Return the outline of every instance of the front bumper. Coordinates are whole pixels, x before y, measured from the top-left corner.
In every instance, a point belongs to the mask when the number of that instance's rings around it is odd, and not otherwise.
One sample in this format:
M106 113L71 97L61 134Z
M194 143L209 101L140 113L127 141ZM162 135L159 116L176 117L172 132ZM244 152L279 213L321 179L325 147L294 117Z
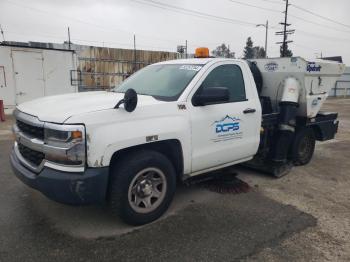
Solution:
M37 174L32 172L22 165L15 153L13 149L10 156L11 165L15 174L22 182L39 191L49 198L58 202L69 204L81 205L82 204L96 204L105 202L107 190L109 169L108 167L96 168L87 168L84 172L78 173L71 173L60 171L45 167Z

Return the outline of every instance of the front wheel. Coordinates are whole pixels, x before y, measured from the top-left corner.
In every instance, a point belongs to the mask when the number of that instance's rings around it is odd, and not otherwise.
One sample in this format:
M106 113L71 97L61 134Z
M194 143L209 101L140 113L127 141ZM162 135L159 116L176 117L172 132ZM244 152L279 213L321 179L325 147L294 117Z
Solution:
M118 214L126 223L134 225L142 225L153 221L160 217L168 208L174 196L176 185L176 176L174 168L169 159L162 154L154 151L147 150L133 153L126 158L123 158L115 163L112 168L112 176L110 188L109 200L110 206L113 212Z
M294 140L292 148L292 159L293 161L295 166L305 165L310 162L311 159L313 155L315 148L315 138L314 131L310 128L302 128L304 129L297 130Z

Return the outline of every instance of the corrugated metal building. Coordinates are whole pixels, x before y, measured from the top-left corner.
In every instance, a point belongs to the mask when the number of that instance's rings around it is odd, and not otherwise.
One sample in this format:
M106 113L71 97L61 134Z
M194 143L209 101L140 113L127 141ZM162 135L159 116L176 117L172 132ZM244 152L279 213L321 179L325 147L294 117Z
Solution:
M55 49L50 46L32 46L27 44L19 43L12 45L3 42L0 46L0 100L4 101L5 113L11 113L17 104L32 100L40 97L68 93L77 92L78 88L71 83L71 78L70 73L77 68L76 56L74 51L62 49Z
M344 74L338 79L335 85L331 90L329 95L332 96L338 96L336 97L342 96L342 97L346 96L350 96L350 67L346 67Z
M162 61L179 58L179 54L175 52L171 52L125 49L102 47L86 46L82 45L32 42L23 43L19 42L2 42L0 45L0 100L4 100L5 112L10 114L17 104L32 100L40 97L74 92L110 89L121 83L128 76L146 65Z

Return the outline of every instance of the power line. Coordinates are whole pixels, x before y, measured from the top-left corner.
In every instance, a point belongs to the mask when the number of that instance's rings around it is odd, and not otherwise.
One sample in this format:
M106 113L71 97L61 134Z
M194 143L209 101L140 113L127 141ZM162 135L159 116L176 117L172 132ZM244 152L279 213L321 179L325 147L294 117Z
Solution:
M252 4L244 3L239 1L233 0L228 0L231 2L246 6L251 7L257 8L263 10L269 11L277 13L281 13L281 11L275 9L267 8L259 6L254 5Z
M337 24L340 25L350 28L350 25L349 25L342 23L330 18L324 16L308 10L304 8L294 4L292 6L295 8L308 13L323 19Z
M108 41L104 41L92 40L77 38L73 37L75 38L71 38L72 42L80 42L100 44L106 43L118 46L121 46L132 47L133 44L131 42L129 43L122 42ZM66 36L60 36L47 34L39 33L41 34L35 33L36 34L30 33L20 33L12 31L6 31L6 33L21 36L25 35L37 37L42 37L60 40L60 41L64 41L66 38ZM154 48L167 49L171 49L170 47L158 46L149 45L145 44L139 44L139 46L146 47Z
M344 26L350 28L350 25L346 24L343 23L330 18L316 13L316 12L311 11L300 6L293 4L290 5L294 7L296 7L295 8L313 15L331 22ZM261 1L278 4L283 4L283 2L282 1L270 0L259 0ZM312 22L299 17L294 16L295 18L312 23ZM339 31L341 31L321 24L313 23L315 24L323 26ZM348 31L342 31L344 32L350 32ZM290 16L292 16L291 14Z
M91 44L104 46L102 45L105 44L109 44L116 47L120 46L131 49L133 47L133 43L132 42L128 43L122 42L108 41L94 40L71 37L72 43ZM66 39L66 36L61 36L39 33L41 34L35 33L36 34L30 33L20 33L12 31L6 31L7 34L14 35L23 36L23 35L27 36L36 37L43 37L63 41ZM151 45L143 44L142 43L137 45L141 47L142 48L150 48L158 50L172 50L175 48L168 46ZM188 46L195 48L196 47L203 45L202 43L201 45L195 44L189 44ZM213 45L219 45L222 43L211 43ZM205 41L204 45L209 43Z
M122 46L132 48L133 44L132 42L128 43L123 42L107 41L90 40L86 39L76 38L71 38L72 42L72 44L75 43L79 43L77 42L88 44L92 44L92 43L100 45L106 44L110 44L116 46ZM23 33L19 33L11 31L5 31L9 34L18 35L18 36L29 35L33 37L42 37L55 39L59 40L64 41L66 37L64 36L56 36L44 34ZM157 49L168 50L173 49L172 47L158 46L144 44L140 44L137 46L144 47L145 47Z
M286 0L286 8L284 12L285 14L285 19L284 23L279 23L283 25L284 25L284 30L281 32L276 32L277 35L283 35L283 42L280 42L284 45L282 45L283 51L283 56L285 56L286 49L287 43L293 42L291 41L287 41L287 35L293 34L295 30L287 30L287 26L290 26L290 24L287 24L287 17L288 9L289 3L288 5L288 0ZM251 4L245 3L235 0L228 0L231 2L246 6L255 8L259 9L276 13L283 13L280 11L275 9L267 8ZM266 2L281 3L276 1L271 0L262 0Z
M259 0L262 1L276 4L283 4L283 2L281 1L267 0Z
M5 31L9 34L11 34L21 36L25 35L37 37L43 37L48 38L55 39L63 41L65 40L66 36L56 36L45 34L41 34L25 33L21 33L10 31ZM127 46L131 46L133 44L129 43L131 44L116 42L109 42L103 41L89 40L77 38L71 38L72 42L76 41L90 43L110 43Z
M191 9L184 8L152 0L130 0L132 1L151 6L180 13L188 15L217 21L246 26L255 27L256 23L253 23L241 20L233 19L202 12Z
M60 35L54 35L42 33L37 33L33 34L32 32L23 32L19 33L19 32L10 31L6 30L6 33L21 36L25 35L26 36L33 36L49 38L58 40L62 41L66 41L66 36ZM75 41L90 43L96 43L100 44L104 43L116 45L127 46L132 46L132 44L130 43L126 43L111 41L106 41L90 40L78 38L73 37L72 40ZM206 44L216 46L220 45L223 42L210 42L200 43L191 42L192 44L187 45L194 48L200 46L201 46ZM140 44L140 46L150 47L155 48L168 49L172 49L174 48L163 47L165 46L160 46L146 45ZM172 41L168 41L173 45L177 43L176 40Z
M168 8L160 6L156 6L155 3L163 4L159 2L153 1L154 3L146 3L139 1L133 1L138 2L142 4L150 4L155 7L165 9L171 11L199 17L202 18L206 18L211 20L215 20L219 22L223 22L245 26L255 27L255 23L251 23L246 21L243 21L227 18L216 16L193 10L188 9L186 14L185 11L180 12L180 10L174 10L169 7L172 5L168 5ZM115 29L110 31L106 26L93 23L72 17L56 13L26 5L9 0L3 0L13 5L28 9L37 12L52 16L53 15L57 16L86 25L93 26L98 29L102 31L109 32L114 32L121 31L129 34L133 34L133 33L125 30L113 27ZM145 35L136 33L138 37L145 38L154 39L171 43L177 43L182 40L176 39L168 39ZM191 11L198 13L194 14L187 13ZM206 15L210 15L212 17L203 17Z
M325 36L307 32L298 29L298 33L299 32L304 35L312 38L327 39L325 40L335 41L333 40L348 42L346 41L350 41L350 39L343 39ZM350 33L350 31L343 30L330 26L314 22L294 15L289 14L289 16L293 17L302 21L321 26L324 28L328 28L334 30L347 33ZM228 0L231 2L239 4L268 11L276 13L280 11L275 10L277 9L265 8L260 6L239 2L241 1L232 0ZM279 35L286 35L282 43L284 47L286 44L286 42L290 42L292 41L287 41L287 34L295 32L294 31L294 30L290 31L290 32L284 28L285 30ZM270 2L272 2L268 0L262 0L260 1ZM278 2L276 1L271 1L276 3ZM295 6L294 3L293 6ZM289 24L285 25L288 26L288 25Z
M113 25L113 30L111 29L106 28L106 26L90 22L73 17L65 15L60 14L55 12L51 12L46 10L41 9L19 3L9 0L3 0L13 5L28 9L37 12L52 16L53 15L57 17L58 16L72 21L90 26L97 28L101 31L108 32L123 32L131 35L135 34L131 32L123 29L117 28ZM162 38L158 38L153 36L149 36L141 34L137 34L138 36L139 37L162 40L160 41L176 42L180 41L179 39L175 40L171 40Z
M162 9L197 17L233 24L237 24L243 26L255 27L255 23L224 17L219 16L181 7L167 4L152 0L132 0L132 1ZM113 27L115 30L107 29L106 30L106 26L93 23L76 18L65 15L59 14L55 12L50 12L46 10L39 9L9 0L2 0L9 3L20 7L29 9L34 11L51 15L59 16L73 21L95 27L102 31L111 32L121 31L125 32L129 34L134 34L130 32L122 29ZM230 0L231 2L246 5L257 8L276 13L282 13L275 9L265 8L258 6L247 4L234 0ZM140 37L147 38L156 39L173 43L177 43L182 40L172 40L163 38L159 38L152 36L148 36L140 34L136 35ZM337 39L335 38L329 37L298 30L298 31L310 37L320 38L327 39ZM335 28L316 23L293 15L297 19L307 22L330 28L336 30ZM78 41L85 41L99 43L103 43L102 41L95 41L79 39L74 38L73 40ZM104 43L110 43L121 45L126 45L130 46L130 44L123 43L109 42ZM266 2L272 2L279 3L278 1L268 0L260 0ZM349 41L349 39L339 39L342 41ZM295 5L292 6L296 7ZM343 25L342 23L339 24Z
M339 29L334 27L323 24L322 24L312 21L296 16L292 14L289 14L290 17L293 17L299 20L309 23L320 26L324 28L324 27L327 28L341 32L348 33L350 33L350 31L344 30Z
M311 36L312 37L323 39L329 40L332 41L338 41L338 44L340 40L341 41L345 43L346 41L346 45L349 41L350 43L350 39L344 38L331 37L317 34L308 32L298 29L298 31L297 32L309 37Z
M300 17L292 14L289 14L290 17L293 17L299 20L313 24L320 26L324 27L322 28L327 28L341 32L350 33L350 31L349 31L338 29L334 27L319 23L314 22ZM281 12L275 9L269 8L267 8L251 4L245 3L239 1L233 0L228 0L231 2L246 6L255 8L259 9L276 13L281 13ZM265 0L260 0L263 1L269 2L271 1ZM272 1L276 3L280 3L282 2L278 2Z
M83 24L96 27L102 29L100 30L109 31L105 29L105 26L89 22L69 16L60 14L55 12L50 12L46 10L35 8L31 6L25 5L21 4L23 3L18 3L13 1L7 0L3 0L13 5L17 6L31 10L38 12L47 14L52 16L53 15L58 16ZM127 31L122 29L114 28L118 31L121 31L129 33L131 33Z

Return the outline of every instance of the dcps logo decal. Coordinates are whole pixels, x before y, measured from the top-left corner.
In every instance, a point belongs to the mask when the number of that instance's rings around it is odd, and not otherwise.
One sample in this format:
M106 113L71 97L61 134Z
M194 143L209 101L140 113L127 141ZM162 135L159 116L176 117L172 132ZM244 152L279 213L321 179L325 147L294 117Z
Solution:
M227 115L224 118L218 121L216 121L212 124L215 124L215 129L216 133L224 133L232 131L235 131L240 129L240 119L235 117L231 117Z
M241 126L241 119L240 119L236 117L232 117L228 115L225 116L225 117L212 123L214 134L215 134L213 139L212 140L213 142L217 142L230 140L240 138L242 138Z

